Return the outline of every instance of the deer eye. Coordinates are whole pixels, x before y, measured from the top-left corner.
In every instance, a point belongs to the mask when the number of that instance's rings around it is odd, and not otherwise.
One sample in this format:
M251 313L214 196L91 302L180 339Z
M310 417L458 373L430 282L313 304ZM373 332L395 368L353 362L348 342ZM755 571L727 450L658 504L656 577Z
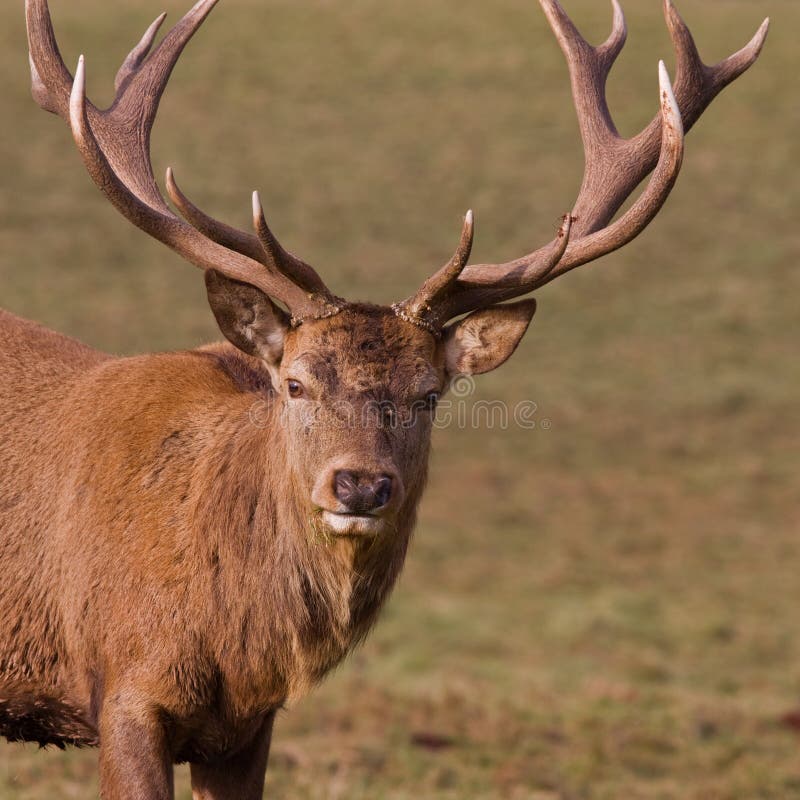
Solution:
M440 394L437 392L430 392L425 398L425 405L427 410L434 411L436 408L440 398Z
M289 379L287 382L287 391L290 397L294 399L298 399L304 395L304 388L302 384L298 381Z

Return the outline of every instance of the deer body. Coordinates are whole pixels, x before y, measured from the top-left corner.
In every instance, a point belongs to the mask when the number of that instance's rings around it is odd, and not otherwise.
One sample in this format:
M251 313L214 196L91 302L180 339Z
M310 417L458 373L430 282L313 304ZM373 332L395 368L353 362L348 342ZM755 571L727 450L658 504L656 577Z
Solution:
M663 63L659 67L659 114L640 135L624 141L615 130L605 98L605 80L626 39L625 21L617 0L611 37L593 48L578 33L557 0L539 0L568 60L586 157L583 187L552 242L512 262L469 266L474 217L467 213L456 253L414 295L390 307L351 303L333 294L312 267L283 249L267 225L257 192L253 198L254 234L237 230L204 214L180 190L170 169L165 180L173 211L155 180L148 150L160 98L179 55L218 0L200 0L154 48L163 15L151 26L119 70L115 103L103 111L86 99L83 56L73 77L60 58L46 0L26 0L33 94L39 105L65 119L92 179L128 220L204 270L209 302L227 343L180 353L114 358L0 311L0 736L46 744L100 745L100 786L104 800L170 800L173 762L190 761L194 800L257 800L261 795L275 711L313 686L367 634L401 570L424 486L435 404L457 374L480 374L498 367L513 353L535 314L535 299L516 299L634 239L658 213L676 180L684 153L684 134L718 93L756 61L767 32L767 22L746 47L714 67L705 66L670 0L663 7L679 63L674 91ZM611 221L633 189L652 171L647 187L620 219Z
M287 473L285 429L275 417L279 404L264 367L227 344L185 353L114 359L4 313L0 317L0 387L5 429L14 432L0 441L0 489L7 506L2 517L4 574L12 578L0 587L4 614L20 621L11 637L0 639L0 670L6 679L4 690L19 701L30 688L74 711L60 731L58 719L33 738L46 743L92 744L97 741L98 704L107 692L123 690L144 698L171 721L174 757L182 760L218 755L237 745L237 726L247 735L252 724L313 685L367 632L400 569L423 481L425 454L420 453L422 475L409 492L392 537L380 543L351 537L330 539L319 535ZM0 695L0 730L7 735L36 723L5 719ZM22 383L29 406L23 415L17 407ZM86 731L74 735L75 717L85 720ZM63 430L70 430L69 448L63 447Z

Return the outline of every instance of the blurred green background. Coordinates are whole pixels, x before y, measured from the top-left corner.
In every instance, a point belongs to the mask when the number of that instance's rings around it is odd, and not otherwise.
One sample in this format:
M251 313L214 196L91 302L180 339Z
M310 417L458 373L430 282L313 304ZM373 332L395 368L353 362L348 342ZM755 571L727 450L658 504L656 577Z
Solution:
M680 7L709 62L743 45L768 13L773 28L761 61L714 103L689 138L684 174L658 221L631 246L540 291L540 313L521 349L504 369L479 380L477 399L537 402L537 430L438 430L431 478L407 571L369 643L315 693L279 719L266 796L286 798L510 798L514 800L799 798L800 792L800 574L798 305L800 109L797 99L799 4L794 0L681 0ZM455 247L463 211L474 207L479 224L474 261L510 259L549 239L580 185L582 155L563 61L535 0L268 0L224 0L187 50L167 92L153 142L157 174L171 163L184 189L210 213L245 227L251 189L260 188L271 224L286 245L318 267L336 292L386 302L408 295ZM3 124L0 128L0 305L118 354L187 347L218 337L198 272L119 218L89 181L62 122L38 110L29 96L22 3L0 7ZM53 16L67 63L86 52L90 98L109 102L116 68L161 4L52 0ZM622 133L632 134L647 122L657 107L657 58L673 63L658 0L628 0L629 43L611 79L609 97ZM0 800L91 797L95 792L95 753L38 753L34 747L0 745ZM604 39L611 19L606 2L569 0L565 5L591 41ZM179 799L188 798L186 768L179 770ZM173 22L189 3L168 0Z

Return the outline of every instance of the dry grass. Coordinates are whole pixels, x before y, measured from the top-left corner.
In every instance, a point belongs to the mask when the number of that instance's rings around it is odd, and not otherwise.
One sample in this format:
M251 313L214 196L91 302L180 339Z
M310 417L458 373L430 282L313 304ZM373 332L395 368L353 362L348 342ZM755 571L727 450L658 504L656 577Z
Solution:
M512 798L522 800L735 800L800 798L800 658L800 545L797 320L800 188L796 176L800 107L794 100L800 7L789 0L685 0L680 4L710 59L742 44L767 12L775 23L762 63L717 101L689 141L685 175L654 228L624 251L541 292L541 315L510 365L480 382L479 398L534 399L551 429L438 431L433 478L407 569L388 611L367 646L313 696L282 716L277 731L267 796L293 798ZM546 238L578 187L580 154L564 67L533 0L440 2L226 0L187 53L168 94L155 141L158 169L171 162L188 191L212 212L244 224L249 190L259 183L275 229L344 292L384 300L400 297L452 251L461 212L472 205L480 225L475 259L505 259ZM12 3L0 11L5 124L0 131L1 305L119 353L192 345L215 335L198 274L124 225L85 178L63 127L29 101L21 10ZM148 2L114 10L96 0L52 3L69 61L87 51L91 94L104 96L131 37L161 8ZM632 132L655 107L655 59L669 51L656 2L629 2L630 43L610 90L622 130ZM1 745L0 800L93 796L95 754L51 753ZM596 41L609 20L605 3L570 0L568 7ZM186 4L169 0L173 17Z

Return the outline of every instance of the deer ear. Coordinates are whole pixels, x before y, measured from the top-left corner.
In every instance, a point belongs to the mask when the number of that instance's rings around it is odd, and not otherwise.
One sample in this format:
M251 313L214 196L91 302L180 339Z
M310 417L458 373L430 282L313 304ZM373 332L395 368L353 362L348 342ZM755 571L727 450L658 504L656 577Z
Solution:
M536 299L527 299L514 303L495 306L476 312L447 327L444 332L445 366L449 376L460 374L471 375L486 373L502 365L515 350L526 331L536 310Z
M252 285L233 280L214 270L206 270L205 277L209 303L222 332L228 340L244 353L263 359L269 366L276 367L283 354L285 336L290 326L288 315L271 301L267 295Z

